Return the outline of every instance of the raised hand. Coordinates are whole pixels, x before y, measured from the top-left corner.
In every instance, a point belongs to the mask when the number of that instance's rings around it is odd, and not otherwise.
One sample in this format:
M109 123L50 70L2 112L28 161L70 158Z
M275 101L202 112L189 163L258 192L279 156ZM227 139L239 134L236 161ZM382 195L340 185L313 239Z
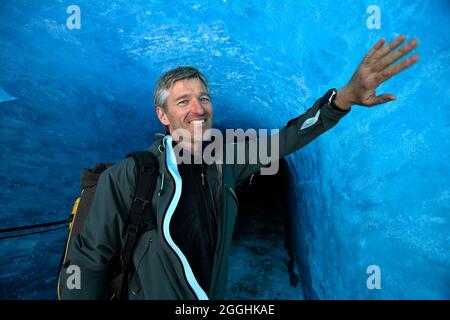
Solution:
M376 96L376 89L379 85L412 65L418 61L419 57L416 53L394 65L394 63L413 50L418 44L418 40L414 38L407 43L396 50L405 40L406 36L402 35L383 47L386 40L384 39L379 40L370 51L366 54L348 83L338 91L335 100L335 104L340 108L346 110L352 105L358 105L370 107L388 102L396 99L395 95L387 93Z

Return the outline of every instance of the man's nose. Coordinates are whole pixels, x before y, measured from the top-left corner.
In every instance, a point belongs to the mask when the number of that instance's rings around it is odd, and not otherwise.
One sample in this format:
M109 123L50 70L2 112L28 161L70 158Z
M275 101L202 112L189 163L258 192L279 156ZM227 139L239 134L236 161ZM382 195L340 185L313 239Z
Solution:
M198 98L195 98L192 100L191 111L193 113L202 115L204 113L204 109Z

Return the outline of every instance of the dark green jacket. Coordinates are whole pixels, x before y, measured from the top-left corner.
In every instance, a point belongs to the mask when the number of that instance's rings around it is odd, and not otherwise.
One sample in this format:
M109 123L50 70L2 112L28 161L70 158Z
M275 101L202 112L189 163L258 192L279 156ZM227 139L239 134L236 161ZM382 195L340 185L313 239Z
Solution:
M136 271L129 275L128 299L224 299L226 292L228 269L228 258L236 216L238 211L238 202L234 189L237 184L262 168L262 164L228 164L218 165L221 188L220 219L221 223L218 229L210 290L207 294L199 285L185 256L174 242L169 231L171 219L180 198L181 188L181 179L178 172L172 145L172 137L168 135L153 142L150 149L158 158L160 171L152 203L157 219L157 227L143 233L138 242L132 258ZM129 213L135 187L135 164L131 158L127 158L104 171L100 176L96 192L89 214L79 235L75 238L69 251L70 264L79 266L81 273L81 289L68 289L66 285L67 276L64 266L61 272L59 294L61 299L107 299L110 274L110 263L114 257L119 256L125 242L127 217ZM279 132L279 158L292 153L334 126L347 112L337 110L330 105L324 96L316 101L313 106L302 115L289 121ZM247 149L248 143L243 142ZM239 142L232 145L237 147Z

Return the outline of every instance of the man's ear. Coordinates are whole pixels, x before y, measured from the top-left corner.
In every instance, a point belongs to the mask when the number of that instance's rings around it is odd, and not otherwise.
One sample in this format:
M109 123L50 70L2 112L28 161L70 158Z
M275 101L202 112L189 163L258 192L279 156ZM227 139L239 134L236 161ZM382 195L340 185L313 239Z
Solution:
M165 126L169 126L170 122L167 116L162 107L158 106L156 106L156 112L159 119L161 123Z

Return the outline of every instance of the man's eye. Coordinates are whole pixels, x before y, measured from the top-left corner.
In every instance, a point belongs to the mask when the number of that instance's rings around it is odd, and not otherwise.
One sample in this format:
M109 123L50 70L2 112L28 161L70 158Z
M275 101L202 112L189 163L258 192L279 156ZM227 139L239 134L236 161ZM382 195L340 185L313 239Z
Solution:
M178 102L178 105L186 105L188 102L188 100L182 100Z
M211 100L207 97L203 97L199 99L202 100L200 101L206 103L210 101Z

